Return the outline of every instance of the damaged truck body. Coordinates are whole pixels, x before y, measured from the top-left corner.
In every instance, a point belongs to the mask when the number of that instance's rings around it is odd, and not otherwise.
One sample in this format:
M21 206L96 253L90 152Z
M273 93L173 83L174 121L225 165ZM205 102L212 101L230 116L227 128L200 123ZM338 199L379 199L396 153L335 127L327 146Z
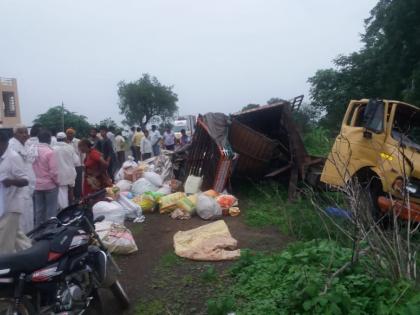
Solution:
M261 106L257 108L233 114L229 117L220 113L208 113L198 118L192 145L187 160L187 174L203 177L203 189L213 189L220 192L229 184L229 180L232 176L256 179L275 177L283 177L289 181L289 198L295 198L298 179L305 179L306 174L309 167L323 160L308 155L292 115L293 103L282 101L278 103Z

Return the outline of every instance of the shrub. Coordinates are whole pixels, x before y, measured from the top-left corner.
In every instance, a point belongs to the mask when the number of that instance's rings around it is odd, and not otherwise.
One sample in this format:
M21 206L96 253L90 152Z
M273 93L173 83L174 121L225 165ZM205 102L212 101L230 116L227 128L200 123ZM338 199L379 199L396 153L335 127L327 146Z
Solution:
M235 301L235 310L237 315L244 314L388 314L420 314L420 296L411 283L404 281L394 283L386 278L379 278L366 272L363 265L372 263L365 258L361 259L360 263L340 273L330 280L331 275L351 259L352 253L351 249L341 247L335 242L324 240L314 240L306 243L295 243L283 252L269 255L260 253L245 252L238 263L232 269L233 284L230 291L230 296L213 300L210 304L214 310L220 308L226 310L231 306L226 301Z

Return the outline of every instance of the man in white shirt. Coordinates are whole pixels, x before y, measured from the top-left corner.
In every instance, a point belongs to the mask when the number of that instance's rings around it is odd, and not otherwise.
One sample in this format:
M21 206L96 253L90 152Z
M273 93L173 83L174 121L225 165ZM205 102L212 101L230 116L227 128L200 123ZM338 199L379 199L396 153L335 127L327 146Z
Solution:
M118 162L118 166L121 167L125 160L125 148L126 148L125 144L125 140L123 136L122 137L121 132L122 131L118 132L116 137L115 138L115 144Z
M68 128L66 131L66 138L65 142L71 145L78 156L79 158L76 164L76 177L73 194L75 199L78 200L82 197L82 191L83 171L84 155L79 151L78 146L80 140L79 139L75 137L76 131L72 128Z
M34 172L32 166L32 162L31 158L28 153L27 147L25 145L29 137L27 128L23 125L19 125L14 127L14 136L9 141L9 148L13 150L19 154L22 158L25 166L25 173L28 177L28 186L22 187L22 196L23 210L22 214L20 218L20 228L24 233L28 233L30 231L34 228L34 220L33 199L33 195L35 188L35 183L36 181Z
M20 217L24 209L23 196L24 192L22 188L27 186L29 182L28 176L25 173L25 166L22 157L12 149L8 148L8 138L6 133L0 131L0 254L6 254L25 249L31 246L31 241L20 231Z
M152 125L152 129L150 133L150 139L152 146L153 150L153 154L154 156L158 156L160 153L160 142L162 138L162 137L156 125Z
M170 127L167 127L165 132L164 133L163 137L166 150L174 151L175 147L175 135L172 131Z
M65 141L67 137L64 132L59 132L57 135L57 143L52 147L56 154L58 165L58 180L59 184L58 201L59 208L62 209L66 208L69 204L69 195L71 203L73 200L73 191L75 183L77 173L76 172L76 165L80 163L80 159L78 155L75 151L72 145L66 143Z
M39 124L35 124L31 127L30 132L30 136L25 143L25 147L28 154L28 158L31 163L33 163L37 157L38 155L38 149L37 147L39 143L38 135L42 128L43 127Z
M106 134L107 138L111 141L113 148L115 152L117 151L116 148L115 133L114 135L115 130L113 126L109 126L111 127L108 127L108 130Z
M151 158L152 154L152 147L150 139L148 130L144 130L144 136L141 140L140 144L140 148L142 155L142 159L143 161L148 159Z

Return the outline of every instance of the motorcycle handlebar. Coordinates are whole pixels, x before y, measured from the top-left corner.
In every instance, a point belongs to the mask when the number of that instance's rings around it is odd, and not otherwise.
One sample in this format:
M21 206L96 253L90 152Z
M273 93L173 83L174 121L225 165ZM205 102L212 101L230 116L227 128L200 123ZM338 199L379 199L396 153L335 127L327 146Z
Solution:
M82 202L86 202L90 200L94 199L103 195L106 194L106 188L105 188L103 189L102 189L96 192L90 194L86 196L82 199Z

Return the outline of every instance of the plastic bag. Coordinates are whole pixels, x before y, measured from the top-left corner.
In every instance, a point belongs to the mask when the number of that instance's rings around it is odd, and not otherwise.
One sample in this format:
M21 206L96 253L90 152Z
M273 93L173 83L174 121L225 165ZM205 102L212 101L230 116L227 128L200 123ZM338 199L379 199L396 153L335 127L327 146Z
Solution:
M126 213L123 208L118 202L114 201L110 202L104 201L100 201L95 204L92 208L94 219L102 215L105 216L105 220L108 221L120 224L124 224L125 217Z
M133 197L133 202L140 206L143 211L146 212L153 212L155 208L156 204L156 200L155 199L152 195L146 193L142 195L134 198Z
M117 182L116 185L120 190L122 192L127 192L131 190L132 186L132 182L127 180L121 180Z
M177 205L177 201L181 199L186 196L185 193L179 192L165 196L161 197L159 201L160 209L160 213L169 213L176 209Z
M185 193L190 194L194 194L199 192L200 191L203 180L202 177L196 177L198 176L189 175L185 183L184 188Z
M190 219L191 217L191 215L187 212L181 209L175 209L170 215L172 219L176 219L183 220Z
M164 195L168 195L172 193L171 187L169 185L165 184L155 192L160 193Z
M140 206L132 201L126 197L122 195L121 194L117 200L117 201L123 208L126 212L126 219L130 219L133 220L142 216L142 210Z
M129 254L137 251L138 249L134 239L130 230L124 226L111 222L103 221L95 224L95 229L103 243L109 249L110 253L123 254Z
M204 194L210 197L215 198L220 195L217 191L210 189L212 190L208 190L203 193Z
M142 177L146 179L155 186L160 187L164 184L163 183L161 176L154 172L145 172Z
M178 200L176 204L177 208L181 209L185 212L191 215L192 214L194 213L196 206L192 200L188 197L181 198L183 199Z
M173 193L178 192L182 192L183 190L183 185L181 181L175 179L168 181L168 185L170 186L172 194Z
M148 179L142 178L141 178L135 182L132 186L131 192L136 196L144 194L146 192L152 191L156 191L158 188L147 180Z
M216 198L216 200L222 209L228 209L232 207L237 203L237 198L232 195L224 194L226 195L221 195Z
M124 170L127 169L131 168L134 169L138 166L133 157L129 155L127 161L125 161L120 169L115 176L115 181L117 181L117 182L124 179Z
M212 220L218 218L222 216L222 210L220 206L215 199L204 194L200 194L197 199L197 203L196 210L198 216L205 220Z

